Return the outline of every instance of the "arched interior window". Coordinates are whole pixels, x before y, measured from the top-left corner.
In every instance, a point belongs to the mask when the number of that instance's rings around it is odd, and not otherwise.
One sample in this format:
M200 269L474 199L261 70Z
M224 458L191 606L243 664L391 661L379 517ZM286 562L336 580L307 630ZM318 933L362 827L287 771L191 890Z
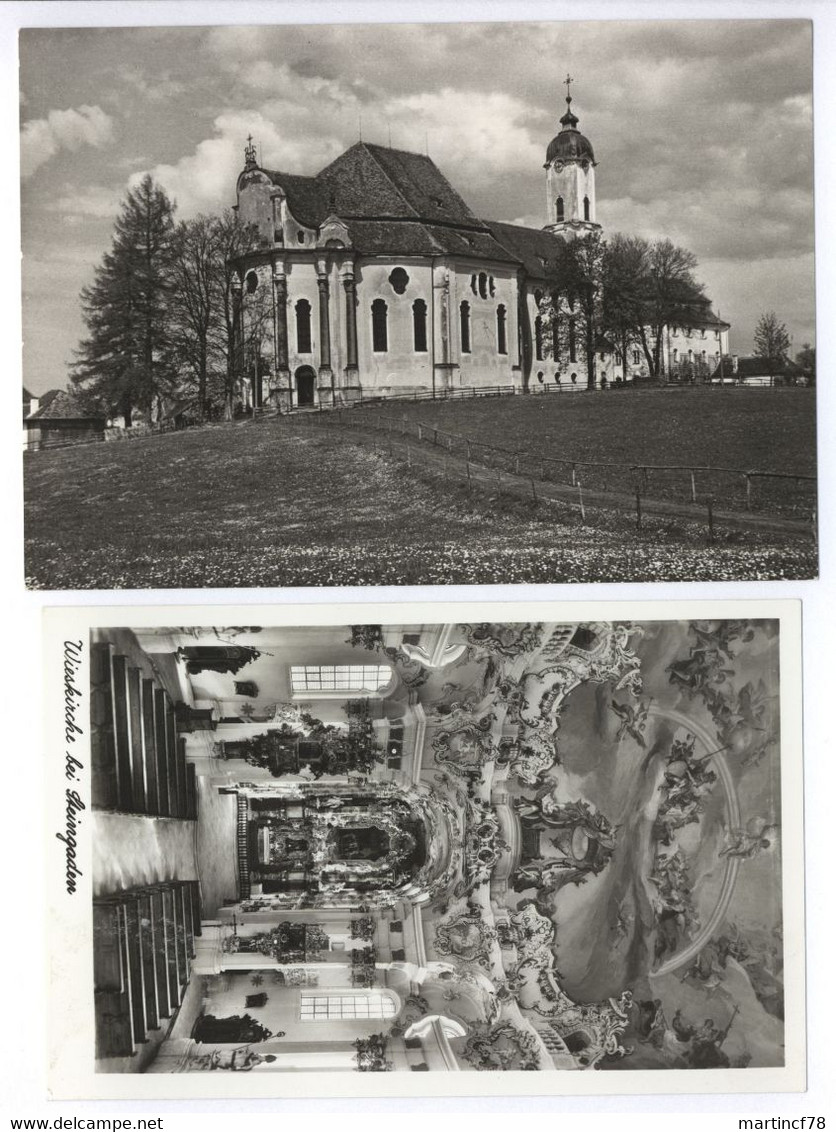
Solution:
M311 343L311 305L306 299L299 299L295 305L296 323L297 352L303 354L310 353L312 348Z
M584 220L589 222L590 218L590 203L589 198L585 196L583 201L584 211Z
M461 350L462 353L471 353L470 313L470 305L467 301L463 301L460 305L460 316Z
M570 317L568 324L569 352L569 359L571 363L577 363L577 351L576 334L575 319Z
M543 327L542 318L538 315L534 321L535 355L535 359L539 361L543 361Z
M291 686L293 694L302 693L309 695L350 692L355 693L373 693L378 691L390 682L393 671L386 665L344 665L308 665L290 666Z
M427 352L427 303L422 299L416 299L412 305L413 317L413 327L414 349L417 352Z
M497 336L497 350L499 354L507 354L506 312L505 306L501 303L497 308L496 314Z
M480 273L478 279L478 284L479 294L482 299L487 298L487 273Z
M251 294L255 292L258 286L258 277L256 271L249 271L246 276L246 289L249 294Z
M301 991L301 1012L300 1016L302 1021L325 1021L394 1018L397 1012L399 1004L392 993L383 989L369 989L371 990L343 992L337 991L325 992Z
M372 320L372 344L374 352L386 352L388 348L387 305L383 299L375 299L371 306Z
M559 196L556 200L556 218L558 222L562 222L564 219L564 202L563 198Z

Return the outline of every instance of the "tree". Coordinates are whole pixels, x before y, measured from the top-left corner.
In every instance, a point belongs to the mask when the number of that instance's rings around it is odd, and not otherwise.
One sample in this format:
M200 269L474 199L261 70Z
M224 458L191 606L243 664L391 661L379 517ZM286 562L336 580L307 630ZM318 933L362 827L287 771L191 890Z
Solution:
M175 386L177 367L169 333L170 328L168 307L174 206L164 190L147 174L139 185L127 194L115 223L111 248L96 270L93 284L82 291L81 300L88 336L80 344L70 371L72 380L84 400L111 415L121 413L129 426L136 407L150 413L155 400Z
M562 244L554 261L547 269L548 293L540 303L540 315L552 325L552 351L556 361L562 357L570 364L575 362L580 354L586 366L588 389L595 387L595 349L602 322L602 305L603 271L606 243L599 230L578 236Z
M603 266L602 329L613 341L625 365L629 350L637 341L644 314L643 283L647 270L648 241L639 238L626 236L617 233L609 240L605 250Z
M802 349L796 356L796 362L802 370L807 380L808 384L814 385L816 376L816 348L809 343L804 343Z
M663 360L662 343L665 328L672 325L685 325L701 316L707 304L702 285L695 280L693 273L697 265L696 257L689 251L675 245L667 238L648 243L642 259L642 273L637 283L640 291L639 321L634 330L646 358L650 375L656 379L662 376Z
M258 234L255 226L243 226L233 210L227 210L215 221L215 251L213 275L213 291L219 314L214 323L212 344L223 374L224 411L226 419L232 419L236 389L247 369L247 347L253 345L246 340L243 318L241 259L258 245ZM257 304L249 304L258 309L258 318L250 318L250 327L257 331L259 343L268 319L268 305L262 296Z
M201 215L190 221L180 223L174 233L171 270L172 298L172 338L184 383L194 389L199 417L203 420L207 414L207 397L212 349L213 323L221 312L217 310L215 278L217 267L217 223L215 219Z
M785 325L779 321L774 311L770 311L761 315L755 330L753 342L755 356L762 359L767 369L771 386L775 385L775 376L785 368L790 347L790 339Z

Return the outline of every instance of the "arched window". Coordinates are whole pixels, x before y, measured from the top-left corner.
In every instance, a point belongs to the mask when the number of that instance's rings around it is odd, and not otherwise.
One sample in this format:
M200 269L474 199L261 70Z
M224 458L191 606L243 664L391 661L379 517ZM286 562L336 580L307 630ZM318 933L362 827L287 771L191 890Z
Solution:
M538 315L534 321L535 355L535 359L539 361L543 360L543 327L542 318Z
M294 694L321 695L327 696L332 693L375 693L388 684L392 677L392 670L386 665L307 665L291 666L291 689Z
M503 355L507 354L506 309L504 305L500 304L497 308L496 314L497 336L497 349L498 353Z
M584 220L589 222L590 218L590 203L589 199L586 195L583 202L584 212Z
M557 222L562 222L564 219L564 203L563 198L559 196L556 200L556 216Z
M413 317L413 327L414 349L417 352L427 352L427 303L422 299L416 299L412 305Z
M258 277L256 271L249 271L246 276L246 287L247 293L252 294L255 292L258 286Z
M673 348L673 355L672 359L674 363L677 363L679 359L679 352L677 348Z
M568 325L569 351L569 359L571 363L577 363L577 357L576 329L574 318L570 318Z
M299 299L295 305L296 323L297 352L301 354L311 353L312 348L311 341L311 304L305 299Z
M466 300L461 302L460 307L460 326L461 348L461 353L471 353L470 306Z
M470 280L470 287L473 294L476 295L477 293L477 278L476 274L472 274Z
M484 299L487 298L487 273L480 273L478 279L478 288L480 297Z
M388 351L387 305L383 299L375 299L371 306L372 322L372 344L374 352L384 352Z
M400 1005L394 993L384 989L373 989L362 991L336 991L332 989L330 992L301 991L301 1021L322 1021L376 1019L390 1019L395 1017L399 1010Z

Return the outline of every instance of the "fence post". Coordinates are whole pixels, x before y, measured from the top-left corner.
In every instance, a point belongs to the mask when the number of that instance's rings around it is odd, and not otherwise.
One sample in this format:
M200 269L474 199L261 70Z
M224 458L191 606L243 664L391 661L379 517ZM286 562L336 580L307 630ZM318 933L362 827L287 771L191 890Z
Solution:
M515 474L519 476L519 466L520 460L519 455L515 455L514 462L514 466Z
M534 478L532 476L531 480L531 484L532 496L535 503L537 502L537 498L536 485Z
M466 438L466 460L470 462L471 456L471 442L469 438Z
M585 511L583 499L582 488L580 481L577 482L579 502L582 518L583 521L585 521Z
M571 472L572 484L575 485L578 483L576 473L576 465L573 463L571 466Z
M691 488L691 500L693 504L697 502L696 488L695 481L695 475L692 470L690 474Z
M713 543L715 539L714 523L713 518L713 502L710 496L707 501L709 542Z
M471 489L471 473L469 460L466 460L466 467L467 483L468 491L472 490Z
M635 493L636 497L636 527L639 532L642 528L642 518L641 497L640 490L637 488Z
M751 477L747 474L745 475L746 485L746 507L748 511L752 511L751 490Z
M408 419L406 414L403 414L402 420L402 424L401 435L405 435L407 431L407 421Z
M433 432L433 445L436 446L438 445L438 429L434 427Z
M418 440L419 442L423 440L423 427L421 423L418 423L417 430L418 428Z

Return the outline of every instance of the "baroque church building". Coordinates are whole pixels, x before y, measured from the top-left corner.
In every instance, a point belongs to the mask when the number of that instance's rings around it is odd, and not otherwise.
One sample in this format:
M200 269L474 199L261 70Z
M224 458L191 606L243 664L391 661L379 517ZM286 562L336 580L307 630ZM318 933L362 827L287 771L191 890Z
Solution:
M548 266L563 240L597 229L594 150L581 132L567 94L567 109L546 152L546 227L537 229L478 218L429 157L359 141L314 177L262 169L250 138L237 184L237 212L242 223L254 227L258 248L241 261L238 281L240 338L247 376L242 393L249 406L275 405L283 412L296 407L339 405L363 398L504 386L519 392L535 392L555 383L570 388L586 388L586 361L570 330L568 347L555 358L549 344L550 326L539 316ZM728 352L728 324L718 319L707 302L703 313L687 326L666 328L662 345L663 373L710 373ZM647 374L643 355L637 347L624 359L610 342L596 344L595 384L629 381Z

